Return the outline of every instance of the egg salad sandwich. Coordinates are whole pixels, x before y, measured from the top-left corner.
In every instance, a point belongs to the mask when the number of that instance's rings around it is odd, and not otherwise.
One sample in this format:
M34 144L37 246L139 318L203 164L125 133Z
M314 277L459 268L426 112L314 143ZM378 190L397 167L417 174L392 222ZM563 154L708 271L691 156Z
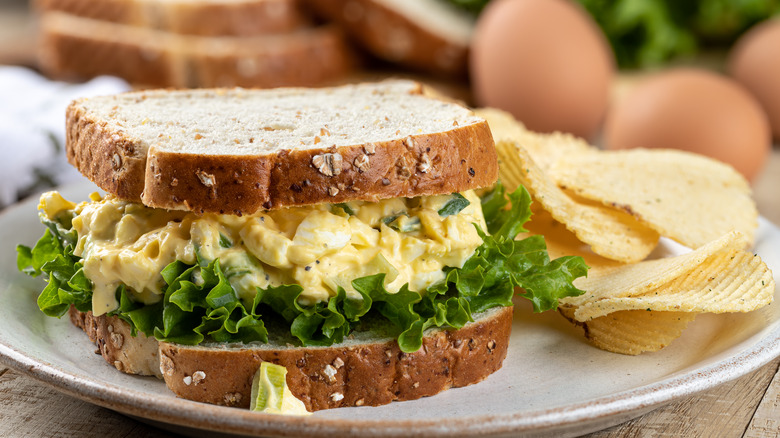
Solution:
M498 162L488 123L460 105L429 97L417 82L395 81L322 89L218 90L145 91L77 100L67 109L67 151L70 162L107 194L91 194L89 202L73 203L54 191L42 195L38 212L46 232L34 247L18 246L19 269L49 279L37 302L43 313L59 318L68 312L73 323L85 330L108 362L123 372L162 377L174 393L183 398L230 406L250 406L253 377L265 361L285 367L287 388L310 411L345 406L377 405L432 395L446 389L479 382L501 367L508 346L515 294L530 298L536 311L555 309L559 298L582 293L571 284L588 269L580 257L549 258L541 236L514 240L530 216L530 197L524 189L508 194L497 181Z

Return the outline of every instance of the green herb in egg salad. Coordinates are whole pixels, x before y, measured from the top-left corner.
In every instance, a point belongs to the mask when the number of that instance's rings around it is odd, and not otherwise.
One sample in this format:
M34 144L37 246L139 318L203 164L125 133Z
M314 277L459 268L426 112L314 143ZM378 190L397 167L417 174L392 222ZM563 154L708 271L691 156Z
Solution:
M587 273L587 267L580 257L564 257L550 261L541 235L515 240L530 216L530 197L523 187L508 195L500 184L481 199L473 192L408 199L396 198L373 203L354 201L344 204L289 208L243 217L158 210L108 197L92 196L92 202L75 205L54 192L43 194L39 214L47 230L33 248L18 245L18 268L33 276L46 275L49 282L37 300L43 313L60 318L73 304L78 310L120 316L136 330L163 341L190 344L205 342L268 342L268 320L282 321L304 346L340 343L370 313L394 326L402 352L416 351L421 345L423 332L429 327L463 327L475 314L496 306L511 306L516 285L537 311L555 309L559 298L582 294L571 282Z

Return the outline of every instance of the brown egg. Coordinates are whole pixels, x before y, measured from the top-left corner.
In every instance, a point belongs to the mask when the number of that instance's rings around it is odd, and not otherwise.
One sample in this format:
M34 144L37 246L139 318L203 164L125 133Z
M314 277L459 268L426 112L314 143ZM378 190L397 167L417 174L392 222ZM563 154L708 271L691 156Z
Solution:
M732 165L750 180L760 171L770 152L771 139L768 121L758 102L737 82L709 71L693 69L675 69L655 74L642 81L608 112L604 133L606 146L610 149L639 148L669 148L685 150L709 156Z
M728 66L729 73L749 90L761 104L768 116L774 137L780 141L780 19L772 19L764 22L754 27L739 40L733 48L730 54Z
M531 130L543 132L563 131L587 138L592 138L602 122L608 102L609 86L614 73L614 56L603 34L586 12L573 3L563 0L492 0L479 18L472 41L470 63L470 70L475 98L479 105L496 107L510 112Z

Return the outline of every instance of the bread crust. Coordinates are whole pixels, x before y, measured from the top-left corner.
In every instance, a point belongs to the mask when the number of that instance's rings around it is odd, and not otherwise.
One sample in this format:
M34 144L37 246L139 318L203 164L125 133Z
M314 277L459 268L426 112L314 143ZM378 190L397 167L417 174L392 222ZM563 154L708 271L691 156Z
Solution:
M374 154L368 154L362 145L336 148L286 151L269 156L215 156L174 153L150 149L142 199L144 204L151 207L231 214L250 214L260 210L323 203L337 203L352 200L374 200L398 197L410 197L457 192L490 185L497 179L498 167L490 132L485 122L445 132L413 136L409 147L410 140L395 140L374 144ZM341 172L330 175L315 166L315 157L326 154L338 154L341 158ZM369 163L359 168L354 164L360 162L366 156ZM426 161L431 166L424 174L421 170Z
M259 47L263 42L256 39L244 38L220 39L203 39L199 41L200 45L188 56L187 69L192 76L189 83L189 87L252 87L269 88L285 86L321 86L343 77L351 70L356 60L340 29L330 26L307 30L305 35L289 35L287 44L278 44L282 41L269 41L263 49Z
M93 19L190 35L211 36L250 36L290 32L305 26L310 22L303 12L298 0L247 0L228 3L214 0L187 1L110 0L34 0L34 6L36 10L43 13L55 11Z
M157 340L153 338L147 338L142 332L132 337L130 325L116 317L110 317L103 315L95 318L91 312L80 312L72 306L69 310L69 316L72 323L83 330L97 347L96 354L100 354L107 362L118 370L128 374L162 377L160 365Z
M52 12L42 16L39 46L39 65L49 76L67 79L78 79L106 74L118 76L134 84L142 86L189 88L225 86L265 87L285 86L309 86L326 84L342 77L352 68L354 57L340 31L334 27L319 27L283 35L251 37L211 37L183 36L172 33L109 23Z
M318 14L343 26L353 38L355 42L361 45L377 56L386 60L400 63L424 71L455 76L465 76L467 71L468 46L460 42L450 40L410 21L400 13L374 0L355 0L348 2L328 0L306 0L306 4L310 5Z
M506 355L512 322L513 307L493 309L491 315L457 330L433 330L425 333L421 350L413 353L402 353L395 340L347 346L339 345L333 347L264 349L241 348L219 349L160 343L160 356L164 381L178 397L220 405L249 407L252 378L263 360L286 366L288 385L292 393L303 401L309 411L350 406L377 406L396 401L412 400L433 395L450 388L466 386L481 381L500 368Z
M498 163L492 136L487 123L483 121L463 126L454 126L448 131L415 135L402 139L325 149L285 150L270 155L203 155L169 152L150 147L145 157L136 152L143 149L138 140L128 137L125 133L108 129L102 120L92 118L77 100L67 110L68 133L66 144L69 161L102 189L123 199L142 202L150 207L241 215L254 213L259 210L323 203L419 196L457 192L492 185L498 177ZM332 161L334 168L327 168L321 161L328 155L339 159ZM136 93L139 99L145 98L143 93Z
M83 107L71 105L66 109L66 154L69 162L77 168L81 173L107 192L124 199L138 199L144 187L143 175L146 167L146 156L134 141L119 133L111 130L105 123L88 118Z
M38 46L38 67L49 76L69 80L88 78L106 74L120 77L132 83L157 87L174 86L185 87L186 78L174 57L174 49L167 44L166 39L137 38L121 40L94 35L87 35L77 32L72 32L59 23L60 14L54 15L48 14L41 19Z
M108 363L125 373L162 377L170 389L179 397L213 404L247 408L249 404L252 379L263 360L286 366L288 385L292 393L303 401L309 411L350 406L375 406L434 395L452 387L461 387L480 382L500 368L507 353L513 317L513 307L494 308L475 316L475 321L460 329L436 329L425 332L421 349L413 353L402 353L394 339L385 338L372 342L345 344L328 347L241 347L189 346L160 342L139 333L137 337L130 336L130 326L118 317L103 315L95 318L91 312L80 312L71 306L69 314L72 323L83 330L98 347L98 351Z

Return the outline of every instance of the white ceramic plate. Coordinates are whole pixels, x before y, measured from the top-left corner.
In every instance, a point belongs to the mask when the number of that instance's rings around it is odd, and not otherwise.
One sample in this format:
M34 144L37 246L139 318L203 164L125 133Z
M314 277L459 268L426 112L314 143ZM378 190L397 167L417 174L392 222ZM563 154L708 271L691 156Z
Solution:
M43 281L16 272L15 243L33 244L44 231L36 219L37 200L30 200L0 215L0 349L0 356L7 364L76 397L181 432L214 436L213 432L265 436L423 436L427 437L473 435L577 435L614 425L642 414L676 398L690 395L753 371L780 354L780 306L774 305L750 314L700 315L676 342L660 352L633 357L604 352L588 345L580 334L553 311L535 316L526 305L518 304L509 352L502 369L478 385L450 390L434 397L376 407L346 408L318 412L306 418L263 415L239 409L214 406L178 399L157 379L124 375L105 363L83 333L66 321L44 316L34 303ZM780 230L763 219L757 237L756 251L776 273L780 273ZM70 199L83 199L95 186L80 184L62 190Z

